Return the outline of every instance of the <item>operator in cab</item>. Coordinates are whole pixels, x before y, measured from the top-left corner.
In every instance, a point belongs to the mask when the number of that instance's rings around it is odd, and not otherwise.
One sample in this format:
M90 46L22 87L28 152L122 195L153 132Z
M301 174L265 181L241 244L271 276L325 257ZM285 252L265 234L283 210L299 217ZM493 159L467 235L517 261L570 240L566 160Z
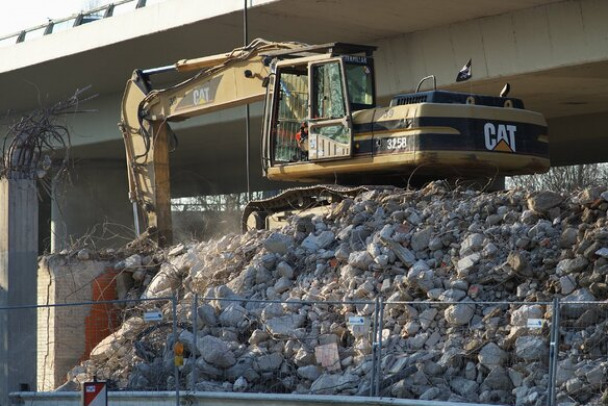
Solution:
M308 125L305 121L301 123L300 131L296 133L295 137L299 150L299 161L308 161Z

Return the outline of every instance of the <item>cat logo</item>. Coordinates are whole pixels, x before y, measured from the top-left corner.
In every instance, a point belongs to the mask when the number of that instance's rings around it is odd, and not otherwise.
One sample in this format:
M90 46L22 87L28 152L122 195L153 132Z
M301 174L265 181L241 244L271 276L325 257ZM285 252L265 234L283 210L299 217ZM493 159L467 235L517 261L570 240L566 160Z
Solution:
M516 152L516 146L515 135L517 131L517 126L513 125L499 124L496 125L488 121L484 126L485 146L487 150L502 152Z
M189 108L193 106L200 106L215 102L218 87L220 82L222 78L221 76L212 79L193 89L191 99L185 98L179 107L184 108Z
M207 85L208 86L204 86L197 88L195 88L193 92L193 104L196 105L200 105L209 103L213 101L210 90L209 86Z

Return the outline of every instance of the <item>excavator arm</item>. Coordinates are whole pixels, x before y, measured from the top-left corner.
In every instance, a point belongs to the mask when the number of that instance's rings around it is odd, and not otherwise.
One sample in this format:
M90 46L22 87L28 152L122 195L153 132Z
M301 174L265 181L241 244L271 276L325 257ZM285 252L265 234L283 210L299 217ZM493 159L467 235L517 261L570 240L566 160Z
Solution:
M245 47L236 49L228 53L188 60L181 60L173 65L141 71L137 69L128 81L122 101L120 129L124 138L128 170L129 198L133 205L136 234L150 236L162 246L172 244L171 203L169 161L170 142L172 134L168 123L228 108L263 100L265 93L265 85L271 72L269 53L303 47L297 43L275 43L258 39ZM187 80L165 89L153 89L150 80L152 75L169 71L196 72Z

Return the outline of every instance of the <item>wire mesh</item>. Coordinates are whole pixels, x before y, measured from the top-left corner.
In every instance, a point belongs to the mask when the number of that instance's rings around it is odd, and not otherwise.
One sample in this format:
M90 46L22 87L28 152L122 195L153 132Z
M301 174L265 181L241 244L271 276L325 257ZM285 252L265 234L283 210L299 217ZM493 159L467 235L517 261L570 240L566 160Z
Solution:
M372 302L335 302L264 301L233 299L199 298L195 297L189 302L181 305L181 315L193 317L190 327L179 332L179 340L184 343L186 360L180 370L182 389L200 391L227 391L257 393L295 393L368 395L372 384L373 315L376 305Z
M559 339L556 364L555 384L557 404L586 405L605 405L608 398L608 341L605 336L608 331L608 305L604 303L561 302L559 306Z
M48 305L0 308L0 318L3 328L1 333L4 344L0 357L6 368L0 383L11 382L10 387L3 388L2 393L31 391L46 392L58 390L69 391L78 391L83 382L98 380L107 381L108 390L175 390L173 347L175 329L172 313L173 303L169 298L151 300L131 301L101 301Z
M14 374L11 387L2 387L3 392L47 392L58 389L78 391L78 383L98 379L107 381L110 393L117 391L157 392L166 405L168 392L176 402L188 393L217 391L232 392L354 395L518 405L573 404L603 404L607 387L608 347L605 337L608 320L607 304L598 302L511 303L503 302L326 302L247 300L238 297L220 298L188 295L179 301L171 298L119 301L97 301L0 309L0 321L11 328L0 331L4 342L12 342L0 350L0 357L8 362L8 374Z
M492 404L535 404L548 399L550 328L552 305L548 303L486 303L462 302L399 302L385 303L382 330L382 349L379 394L383 396L438 401L453 401Z

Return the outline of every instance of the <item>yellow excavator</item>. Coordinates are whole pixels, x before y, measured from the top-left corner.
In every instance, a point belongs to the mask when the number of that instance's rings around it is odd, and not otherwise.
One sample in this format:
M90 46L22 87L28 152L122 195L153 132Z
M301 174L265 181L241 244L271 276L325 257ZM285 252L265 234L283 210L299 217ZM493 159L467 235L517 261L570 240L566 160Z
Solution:
M133 204L137 233L145 233L163 245L172 244L170 199L169 152L170 123L222 109L264 100L262 163L264 174L268 179L317 183L313 186L289 189L272 198L249 202L243 219L256 227L262 227L267 214L295 207L296 203L325 196L338 199L357 191L360 183L396 183L415 175L427 179L496 177L540 173L549 169L549 142L546 122L542 114L525 109L521 100L506 95L492 96L436 90L434 77L424 78L414 93L394 96L387 107L377 107L373 54L376 47L342 43L333 43L313 46L294 42L273 42L257 39L247 46L222 54L181 61L169 66L135 71L127 83L122 103L120 128L125 142L130 191L128 196ZM153 89L150 76L167 71L194 72L188 79L168 88ZM425 79L433 82L432 90L419 90Z

